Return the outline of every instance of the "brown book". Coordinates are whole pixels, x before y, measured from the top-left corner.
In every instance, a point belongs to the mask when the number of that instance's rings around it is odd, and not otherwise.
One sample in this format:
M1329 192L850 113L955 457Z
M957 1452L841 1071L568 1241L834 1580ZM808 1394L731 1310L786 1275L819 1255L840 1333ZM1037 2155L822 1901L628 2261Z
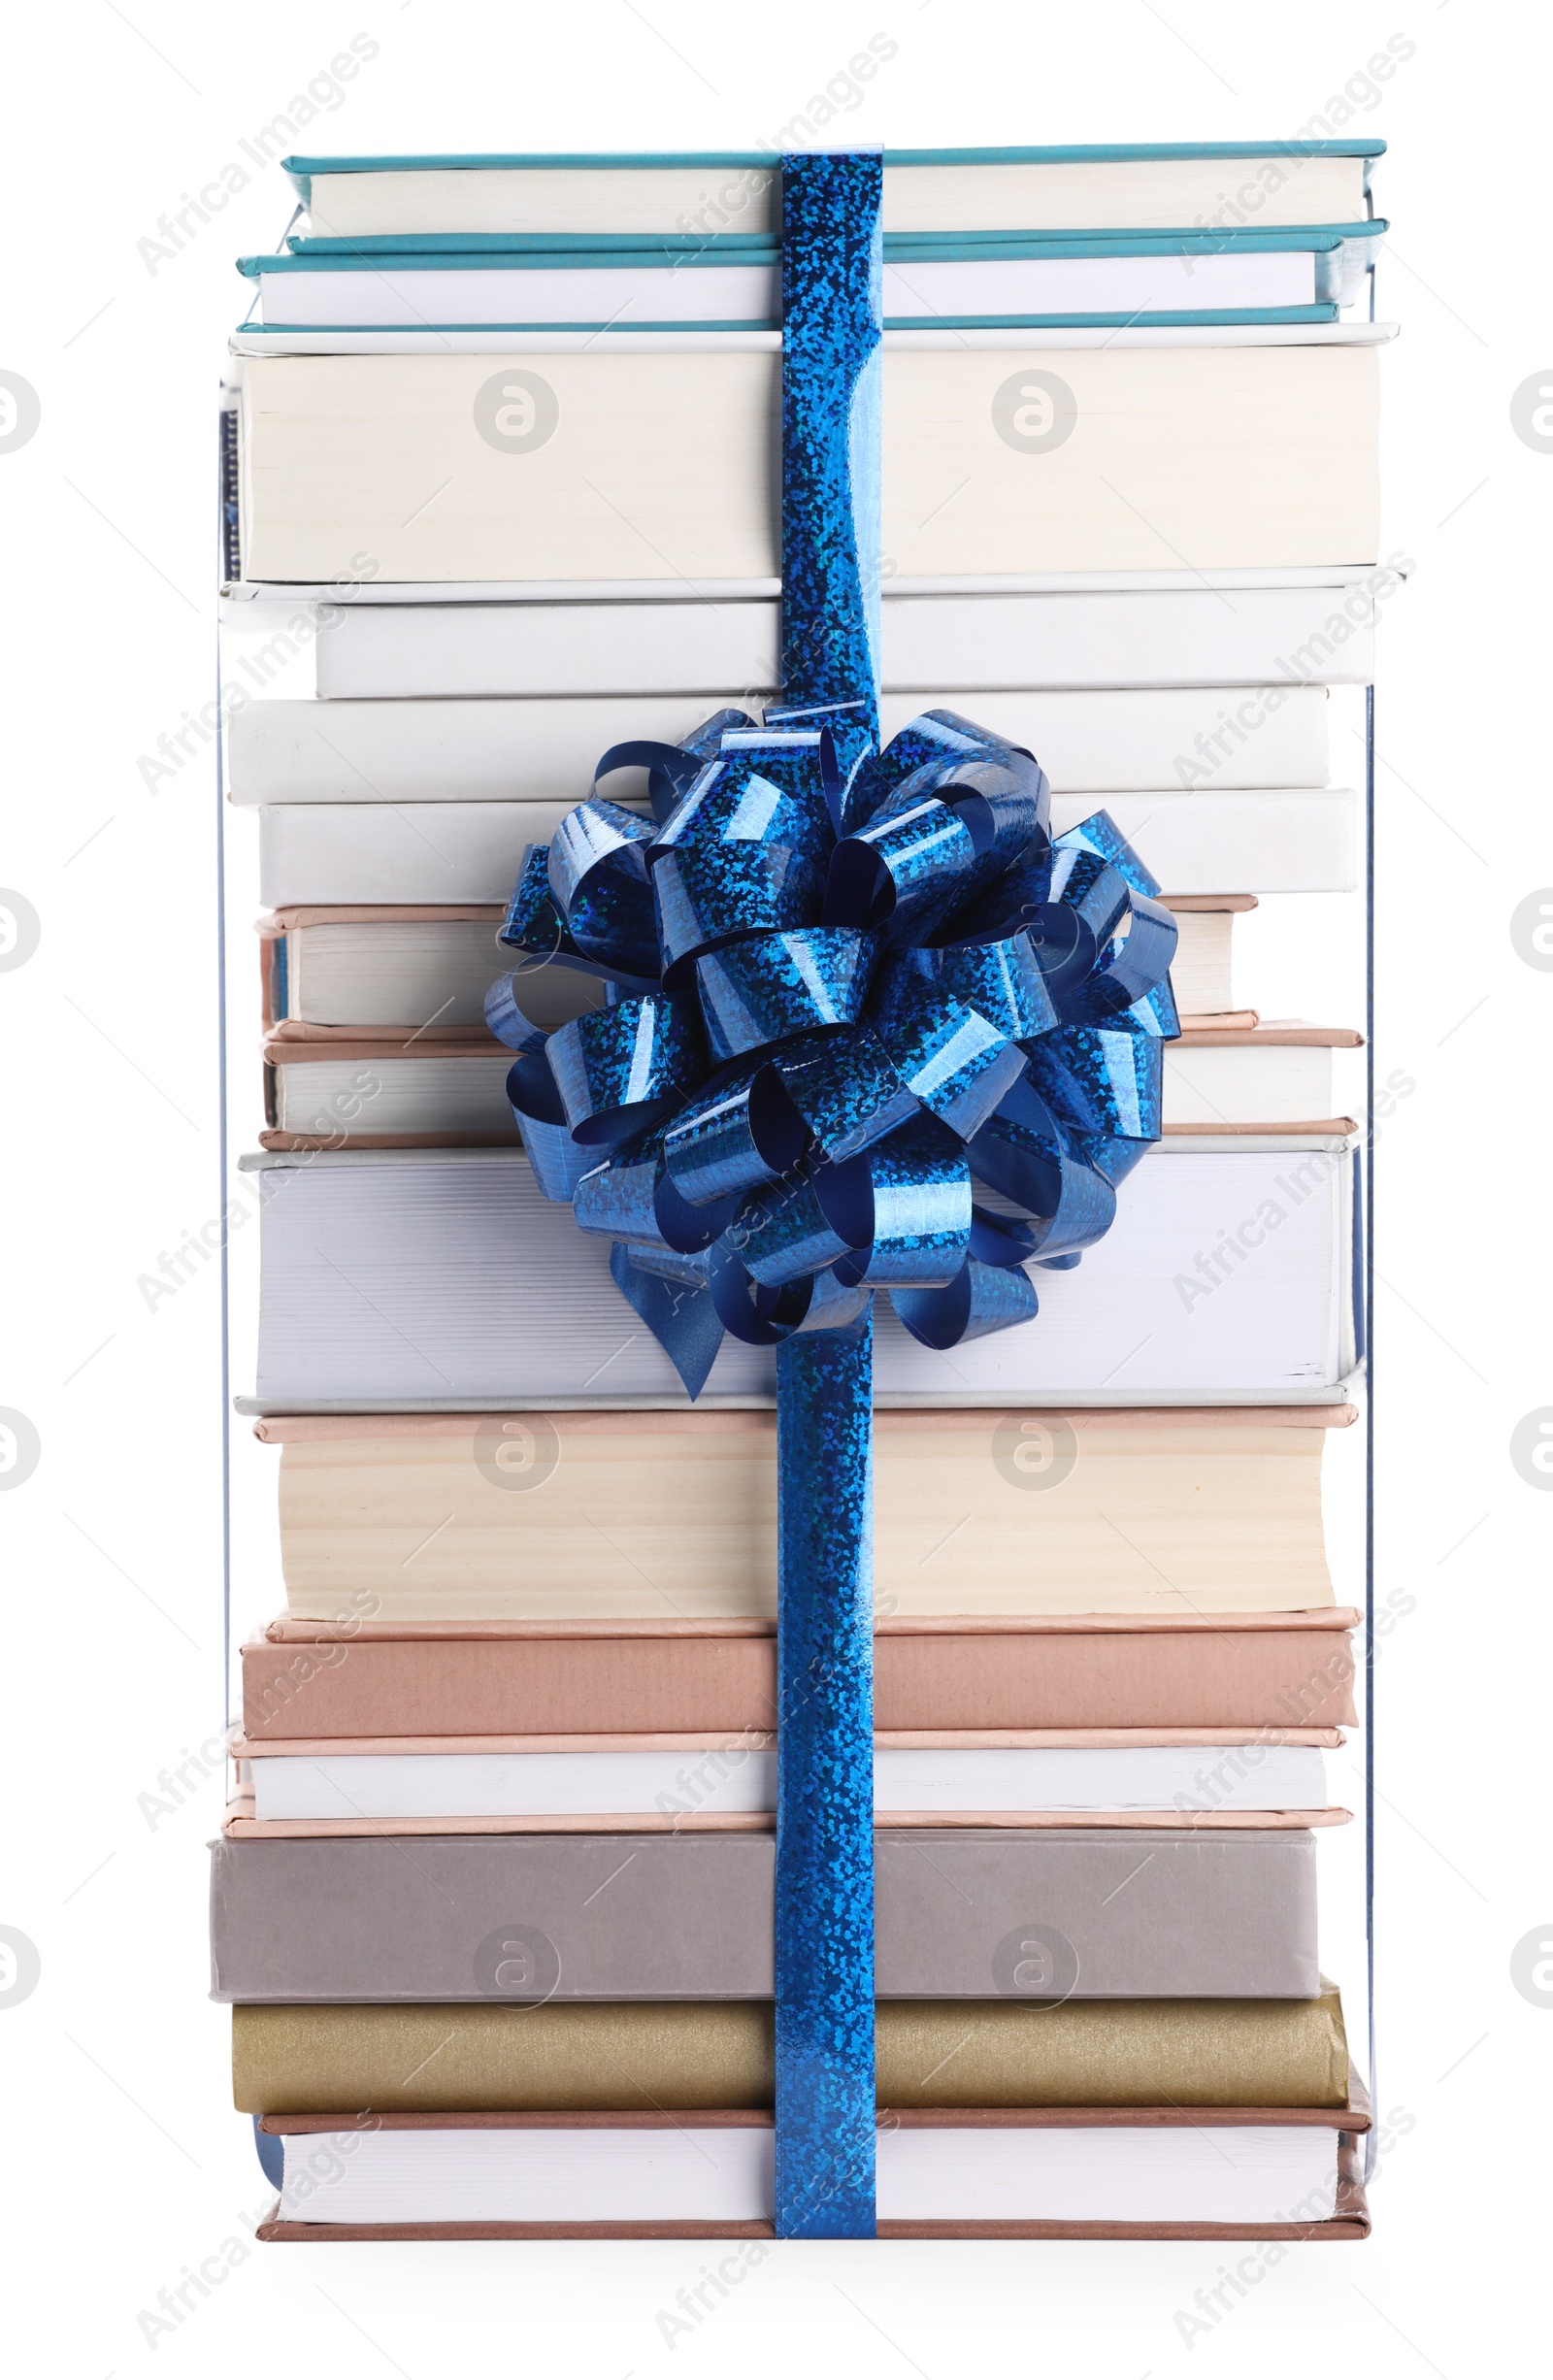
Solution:
M700 1635L391 1638L296 1634L294 1622L242 1647L244 1733L250 1742L395 1736L483 1737L770 1729L776 1720L776 1640L772 1635ZM1118 1629L1049 1623L1017 1633L880 1634L875 1653L875 1723L877 1731L1286 1730L1354 1724L1352 1629L1359 1614L1336 1611L1232 1622L1195 1618Z

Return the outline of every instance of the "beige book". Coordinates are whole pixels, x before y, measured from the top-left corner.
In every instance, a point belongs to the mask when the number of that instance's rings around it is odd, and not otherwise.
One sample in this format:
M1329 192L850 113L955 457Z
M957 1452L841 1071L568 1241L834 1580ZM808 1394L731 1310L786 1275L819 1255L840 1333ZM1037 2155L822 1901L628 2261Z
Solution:
M281 1548L290 1615L330 1624L522 1620L684 1622L771 1619L776 1611L776 1425L770 1412L725 1410L691 1414L596 1411L279 1417L258 1422L255 1435L281 1446ZM1320 1480L1326 1430L1355 1418L1344 1406L1086 1411L1082 1413L882 1410L876 1414L875 1592L880 1618L1295 1611L1334 1605L1323 1543Z
M779 571L779 352L732 343L715 352L609 351L267 356L247 361L241 408L241 511L246 576L254 580L601 581L766 580ZM1299 567L1374 560L1378 535L1376 348L1359 344L1021 348L1008 346L890 348L883 354L883 553L886 576L936 577ZM513 452L489 426L506 386L554 423L541 441ZM1057 445L1030 443L1052 405L1074 425Z

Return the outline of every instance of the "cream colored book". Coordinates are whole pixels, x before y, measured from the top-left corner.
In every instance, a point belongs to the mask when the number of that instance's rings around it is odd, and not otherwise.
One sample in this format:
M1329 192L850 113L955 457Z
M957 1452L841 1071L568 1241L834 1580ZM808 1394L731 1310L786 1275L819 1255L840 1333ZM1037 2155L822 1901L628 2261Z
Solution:
M641 163L629 158L380 164L377 170L328 170L343 160L290 160L292 176L310 206L312 235L350 239L479 233L512 235L776 233L781 225L776 149L807 147L879 71L897 50L889 35L877 34L833 81L847 88L807 102L818 119L799 114L783 126L771 154ZM1250 220L1263 227L1352 222L1366 215L1369 164L1382 143L1360 143L1346 155L1297 141L1242 149L1220 144L1173 155L1111 149L1053 155L964 152L932 162L884 160L882 219L885 232L1158 230ZM1412 54L1404 36L1393 36L1394 56Z
M263 1020L266 1033L281 1042L321 1037L344 1029L393 1043L414 1035L421 1042L482 1035L484 996L496 975L511 971L513 957L496 939L504 911L495 904L413 907L295 906L260 920ZM1252 895L1171 896L1180 937L1170 974L1182 1016L1251 1028L1256 1012L1236 1007L1232 991L1231 932L1234 915L1257 906ZM552 968L535 969L523 985L524 1013L546 1029L602 1004L602 985L581 974Z
M707 352L608 350L265 356L245 362L240 422L242 545L246 578L260 581L769 581L779 569L779 350L729 343ZM886 578L1001 578L1042 573L1280 568L1374 561L1378 535L1376 348L1368 344L1023 347L1008 345L894 347L883 354L883 565Z
M667 1630L720 1619L770 1621L776 1614L776 1417L751 1410L686 1414L561 1411L496 1414L318 1415L263 1419L256 1435L279 1447L281 1554L289 1614L348 1629L393 1623L512 1621L633 1622ZM1349 1405L1298 1408L1088 1412L880 1411L876 1415L875 1587L878 1622L937 1617L1294 1611L1334 1605L1322 1534L1321 1469L1327 1430L1353 1421Z

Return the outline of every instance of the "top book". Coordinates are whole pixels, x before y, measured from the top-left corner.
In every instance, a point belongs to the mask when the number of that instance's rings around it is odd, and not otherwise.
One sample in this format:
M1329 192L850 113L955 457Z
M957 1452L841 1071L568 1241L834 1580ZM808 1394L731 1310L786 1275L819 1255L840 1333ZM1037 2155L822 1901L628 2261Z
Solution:
M1382 140L883 150L883 226L886 233L991 234L1040 230L1224 229L1350 222L1367 215L1370 164L1385 149ZM773 150L578 155L499 154L286 158L283 165L310 214L313 240L477 243L482 238L533 235L571 239L746 234L767 239L780 228L779 156ZM871 80L882 56L872 45L852 64L860 81Z

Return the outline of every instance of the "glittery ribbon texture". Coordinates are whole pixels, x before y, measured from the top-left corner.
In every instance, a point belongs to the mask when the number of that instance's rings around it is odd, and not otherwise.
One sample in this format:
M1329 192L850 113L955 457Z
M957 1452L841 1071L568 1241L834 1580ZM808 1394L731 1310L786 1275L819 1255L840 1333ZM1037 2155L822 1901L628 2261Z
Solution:
M921 714L880 748L877 723L881 161L876 153L783 159L783 702L757 720L728 709L674 745L632 741L603 754L592 793L526 860L501 936L526 962L487 995L490 1029L515 1052L507 1092L542 1189L610 1243L612 1278L697 1397L725 1334L776 1350L779 1500L776 1905L776 2231L781 2237L874 2235L871 1414L873 1297L881 1287L907 1332L933 1350L1034 1319L1039 1302L1027 1267L1071 1269L1111 1224L1119 1182L1159 1136L1164 1041L1179 1031L1168 975L1177 932L1153 878L1103 810L1052 842L1047 780L1030 752L948 711ZM609 1005L546 1035L521 1013L522 974L547 962L602 976ZM600 782L619 768L646 769L650 817L602 796Z

